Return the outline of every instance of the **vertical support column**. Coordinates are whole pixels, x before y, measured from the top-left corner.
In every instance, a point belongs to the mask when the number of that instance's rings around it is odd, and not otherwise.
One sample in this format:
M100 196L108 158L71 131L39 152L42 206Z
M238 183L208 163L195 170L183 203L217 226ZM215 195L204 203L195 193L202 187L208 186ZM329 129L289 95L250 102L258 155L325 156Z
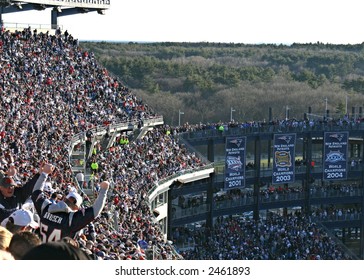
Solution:
M269 117L268 121L271 122L272 120L272 109L273 108L269 107Z
M167 213L167 224L166 228L167 234L167 239L169 240L173 240L172 229L172 213L173 215L172 206L172 190L174 187L174 183L169 189L167 193L168 194L167 201L168 202L167 207L168 208Z
M361 143L357 145L357 154L358 158L362 156L361 154L362 148L363 143Z
M272 162L271 164L272 158L272 142L271 137L268 141L267 145L268 145L267 149L268 149L267 155L268 159L267 168L269 168L267 169L272 168Z
M268 161L267 166L268 164L267 168L270 168L271 166L271 156L272 158L271 152L271 148L272 142L270 138L268 141ZM269 111L269 124L273 123L272 122L272 109L270 106Z
M214 141L213 139L209 139L208 141L207 152L207 158L210 162L214 162L215 161L214 158Z
M213 187L215 179L215 173L211 173L210 176L208 185L207 190L207 199L206 203L210 205L210 209L209 209L206 221L206 226L210 228L211 229L213 225L213 216L214 206L213 191Z
M257 220L259 219L259 215L260 205L261 204L260 199L260 190L261 182L260 178L261 170L261 140L259 135L255 135L255 148L254 146L255 151L254 154L255 172L254 195L255 198L256 196L256 201L254 207L254 212L253 217L256 221Z
M306 179L303 181L305 182L304 187L305 195L305 199L304 203L305 207L304 211L306 215L309 215L310 211L310 190L312 177L312 175L313 177L311 164L312 160L312 143L311 132L305 134L304 145L306 147L305 151L306 157Z
M361 211L360 218L360 249L359 253L360 259L363 259L364 257L364 211ZM361 204L361 209L364 209L364 193L362 188L361 199L362 197ZM362 176L361 177L361 185L363 185L364 181L364 172L361 172ZM362 147L364 144L364 136L363 134L363 139L361 145ZM361 155L362 159L362 162L364 162L364 155Z
M58 27L58 16L59 12L58 12L57 8L53 8L51 12L51 29L57 29Z
M210 174L209 182L207 190L207 199L206 203L210 205L210 209L209 209L207 217L206 224L208 227L212 228L213 222L213 218L212 220L214 208L213 190L213 186L215 181L215 172L212 174ZM214 154L215 149L214 148L214 144L215 144L213 139L209 139L208 142L207 153L207 157L210 162L214 162Z

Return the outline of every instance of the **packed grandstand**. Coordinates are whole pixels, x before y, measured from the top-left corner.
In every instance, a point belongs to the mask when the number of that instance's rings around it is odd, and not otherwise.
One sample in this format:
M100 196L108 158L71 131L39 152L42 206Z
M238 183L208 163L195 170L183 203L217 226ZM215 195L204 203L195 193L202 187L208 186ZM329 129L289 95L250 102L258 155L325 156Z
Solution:
M177 132L192 128L171 127L167 125L158 125L147 131L143 137L131 139L129 143L122 143L119 136L110 147L105 148L101 145L94 146L87 163L97 162L96 170L90 170L92 177L79 184L70 164L70 143L74 135L84 135L98 127L106 127L118 123L141 123L160 116L96 61L93 53L80 48L77 39L58 30L54 35L27 28L16 32L1 29L0 48L1 53L0 68L0 100L1 104L0 121L0 168L6 171L12 163L18 168L17 180L19 184L25 183L38 171L40 162L48 161L56 166L56 171L50 178L50 191L61 195L71 189L77 189L84 197L84 203L90 203L94 196L83 193L83 186L91 179L97 196L98 186L104 179L112 182L106 205L96 220L83 229L76 239L78 247L94 259L140 260L147 259L265 259L351 259L328 234L307 217L298 212L286 216L274 215L268 219L254 221L250 219L243 220L230 217L220 217L211 228L201 228L193 230L181 227L173 233L174 240L193 240L193 246L183 250L167 239L148 204L147 195L157 182L180 171L203 167L205 162L178 142Z

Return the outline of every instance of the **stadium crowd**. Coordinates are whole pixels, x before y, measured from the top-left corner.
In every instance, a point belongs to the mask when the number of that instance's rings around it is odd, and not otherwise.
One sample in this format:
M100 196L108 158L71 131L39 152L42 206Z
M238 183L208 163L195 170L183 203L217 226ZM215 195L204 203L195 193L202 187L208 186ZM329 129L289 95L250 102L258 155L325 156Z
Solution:
M48 193L49 199L60 200L77 191L81 193L69 163L69 145L73 135L86 132L98 126L106 126L119 122L140 121L156 115L149 106L132 94L130 90L109 74L106 69L97 63L94 54L80 48L77 39L58 30L54 35L27 28L21 31L11 32L7 30L0 31L0 126L0 169L5 177L15 166L16 172L11 174L18 188L26 184L34 185L37 178L41 178L42 171L40 165L45 162L52 164L55 168L48 178L43 190ZM125 144L115 143L111 149L103 150L99 147L93 152L91 160L99 165L94 171L93 180L99 192L102 181L113 181L113 188L109 190L106 203L100 214L82 230L75 239L66 239L58 242L67 242L80 249L91 259L143 259L150 258L175 259L179 257L164 236L146 202L148 192L158 181L179 171L204 166L203 162L176 140L175 135L183 131L200 129L192 126L174 128L164 125L150 131L143 137ZM293 259L314 258L341 259L346 258L321 231L302 217L291 217L288 221L275 218L267 224L261 223L243 228L233 221L218 220L207 240L201 237L195 250L184 254L186 258L221 258ZM33 202L29 199L4 215L9 216L19 207L34 212ZM207 245L217 249L208 254ZM2 250L11 243L8 237ZM234 245L235 240L240 241L241 247ZM88 204L87 197L83 195L83 202ZM119 221L115 225L115 214ZM150 251L157 254L149 256ZM52 198L52 193L58 194ZM227 233L230 237L225 239Z
M41 33L29 28L16 32L2 30L1 35L0 89L1 93L0 101L2 109L0 115L0 168L5 174L12 165L18 169L14 179L18 185L23 185L36 175L41 162L53 163L56 168L49 180L51 187L47 190L64 194L77 188L72 171L69 165L69 146L71 138L74 134L86 131L97 126L146 118L155 115L148 107L130 93L130 91L107 73L106 69L98 65L93 55L79 48L77 40L70 35ZM180 147L162 130L148 136L128 149L124 146L115 148L113 153L104 158L101 153L96 156L99 161L100 169L95 182L100 183L102 179L109 179L112 171L117 186L114 190L115 194L120 195L120 204L114 204L120 211L120 228L116 230L109 230L109 203L96 221L90 225L78 239L78 243L85 245L81 240L93 242L92 254L99 252L105 258L109 258L116 247L117 258L142 258L138 241L151 241L142 248L150 246L164 246L164 239L157 225L153 224L151 215L143 200L150 182L189 164L188 153ZM178 148L180 159L173 156ZM143 159L149 156L149 162ZM30 205L29 201L22 206Z
M255 221L251 219L243 220L231 217L219 217L212 228L202 227L198 230L191 232L187 230L181 230L178 235L178 238L185 239L190 239L194 245L192 249L185 250L181 253L185 259L197 259L232 260L237 259L248 260L346 260L351 258L337 245L336 241L332 238L316 224L303 216L299 211L285 216L272 214L265 221L261 220Z

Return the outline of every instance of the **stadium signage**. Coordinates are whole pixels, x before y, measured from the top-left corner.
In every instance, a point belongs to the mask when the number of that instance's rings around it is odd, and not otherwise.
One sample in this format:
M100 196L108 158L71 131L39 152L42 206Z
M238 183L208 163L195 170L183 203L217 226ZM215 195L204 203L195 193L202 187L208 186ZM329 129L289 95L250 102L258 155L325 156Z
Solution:
M348 132L325 132L324 137L324 142L323 168L324 166L323 175L323 180L345 180L347 177L347 165L348 143Z
M275 134L274 137L273 155L274 159L273 163L272 184L292 183L295 181L295 150L296 134Z
M246 141L246 137L226 137L225 154L226 158L225 161L225 172L224 189L228 190L236 188L241 188L245 187L245 163Z

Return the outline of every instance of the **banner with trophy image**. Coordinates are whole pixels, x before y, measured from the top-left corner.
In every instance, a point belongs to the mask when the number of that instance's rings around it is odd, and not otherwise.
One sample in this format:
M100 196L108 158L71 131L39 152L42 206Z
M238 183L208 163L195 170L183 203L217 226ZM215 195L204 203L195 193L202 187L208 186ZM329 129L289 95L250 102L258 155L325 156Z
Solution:
M226 157L225 162L225 172L224 189L228 190L236 188L241 188L245 187L245 163L246 141L246 137L226 137L225 154Z
M324 137L324 144L323 167L323 180L346 180L347 176L347 172L348 140L348 132L325 132Z
M293 183L295 180L295 150L296 134L274 134L273 159L273 165L272 180L272 184L278 184Z

